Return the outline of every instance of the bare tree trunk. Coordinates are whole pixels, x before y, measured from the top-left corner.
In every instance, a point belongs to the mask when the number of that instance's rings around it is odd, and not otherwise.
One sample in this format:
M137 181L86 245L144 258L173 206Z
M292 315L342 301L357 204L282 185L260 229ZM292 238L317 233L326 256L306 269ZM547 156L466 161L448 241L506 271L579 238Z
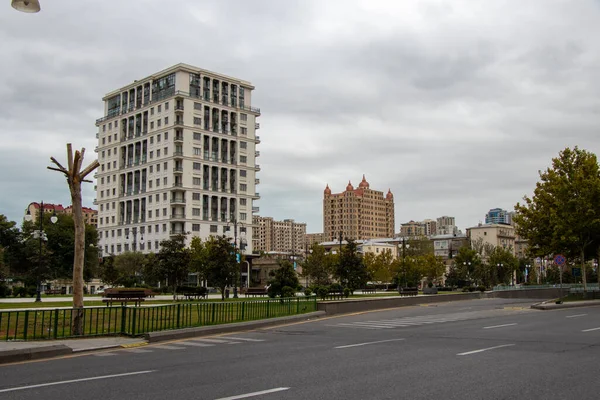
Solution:
M78 336L82 335L84 313L83 309L84 305L84 281L83 276L85 249L85 224L83 218L81 192L81 182L73 182L70 188L71 194L75 236L74 262L73 267L73 318L72 322L74 335Z
M64 167L52 156L51 161L58 167L47 167L49 169L63 173L66 176L71 195L74 223L75 238L73 272L73 305L72 328L72 335L79 336L83 334L84 303L83 300L84 288L83 274L85 250L85 224L83 219L81 193L81 182L90 182L84 178L99 166L98 160L94 161L83 170L81 168L85 152L85 147L81 151L76 151L73 156L72 146L69 142L67 145L67 155L68 169Z

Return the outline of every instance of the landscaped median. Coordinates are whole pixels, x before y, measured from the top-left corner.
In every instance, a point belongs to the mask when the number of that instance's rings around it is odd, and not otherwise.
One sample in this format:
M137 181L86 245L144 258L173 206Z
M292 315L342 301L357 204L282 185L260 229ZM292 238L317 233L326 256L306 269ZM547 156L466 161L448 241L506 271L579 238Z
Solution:
M317 311L317 302L315 297L297 297L293 298L228 302L183 302L164 305L136 307L130 306L100 307L84 307L84 334L78 337L87 337L117 335L137 336L152 332L251 321L304 314ZM74 309L64 308L49 309L0 311L0 340L34 340L67 338L74 337L71 331L71 320Z

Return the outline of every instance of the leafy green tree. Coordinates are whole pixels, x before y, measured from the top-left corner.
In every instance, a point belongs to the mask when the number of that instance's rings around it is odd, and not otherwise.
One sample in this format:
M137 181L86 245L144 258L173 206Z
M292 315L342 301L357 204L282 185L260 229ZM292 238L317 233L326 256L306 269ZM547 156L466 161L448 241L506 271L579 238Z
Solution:
M366 284L368 275L367 270L363 261L362 256L358 251L356 243L354 240L346 238L347 244L342 250L336 270L336 276L343 285L349 288L352 292L356 289L362 287Z
M510 285L513 280L513 275L518 268L519 264L518 260L509 249L498 246L496 246L491 252L488 257L488 267L491 273L490 274L491 280L487 283L491 286L499 284Z
M523 204L517 202L515 219L518 234L528 240L532 254L540 256L562 253L569 258L578 259L581 264L584 288L587 291L585 267L586 258L594 256L599 249L600 225L600 171L596 155L576 147L574 149L566 148L552 161L552 166L541 173L532 198L525 196Z
M110 286L116 286L119 281L119 273L114 264L114 256L105 256L99 266L99 276L103 282Z
M462 246L455 257L454 261L457 277L459 281L458 286L464 285L465 283L470 285L477 279L481 281L485 280L486 270L482 269L483 265L479 254L476 249L472 249L467 246Z
M287 260L279 260L279 268L274 271L272 279L269 280L269 286L268 293L269 297L289 297L290 292L295 293L299 286L299 280L291 262ZM285 288L293 289L291 291Z
M437 257L433 254L425 254L422 258L424 265L424 274L427 279L428 283L437 283L446 271L446 266L441 257Z
M144 263L144 267L143 274L144 282L149 285L154 287L159 286L164 277L161 273L160 264L157 255L153 253L146 254L146 259Z
M160 244L161 247L157 255L159 273L167 280L168 284L172 286L173 290L173 300L176 300L176 288L181 285L187 278L189 272L190 256L190 252L185 246L185 235L179 234L168 240L163 240Z
M239 266L236 260L235 251L229 239L224 236L212 236L205 242L206 261L205 270L206 278L210 285L220 288L223 301L225 298L225 288L230 285L236 284L239 271Z
M376 255L372 253L365 254L363 258L365 266L367 268L369 280L386 283L391 282L396 274L396 268L397 266L394 262L394 258L392 252L388 249L383 249L385 250Z
M7 275L11 275L25 273L29 266L23 253L24 246L23 246L21 230L19 230L16 222L8 220L5 215L0 214L0 246L3 250L2 253L2 261Z
M334 264L332 263L333 257L327 254L324 247L316 243L311 246L311 251L310 253L302 265L302 276L309 279L312 284L320 286L323 285L329 285L331 282L331 277L333 274L333 268Z
M114 266L118 273L119 278L118 279L119 283L125 286L135 286L140 283L143 275L146 258L144 254L140 252L127 251L114 257Z
M190 246L190 270L198 273L199 281L206 280L207 276L207 248L199 237L193 237Z

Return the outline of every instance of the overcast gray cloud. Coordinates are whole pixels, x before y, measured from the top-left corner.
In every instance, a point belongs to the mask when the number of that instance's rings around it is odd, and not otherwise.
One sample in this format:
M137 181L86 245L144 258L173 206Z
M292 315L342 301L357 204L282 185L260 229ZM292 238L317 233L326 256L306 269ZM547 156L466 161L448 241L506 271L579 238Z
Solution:
M397 230L400 223L452 214L461 228L478 223L491 207L510 208L534 187L538 170L546 168L562 148L576 145L598 153L600 66L600 4L595 1L496 1L258 0L252 1L148 0L77 2L62 0L41 0L42 13L31 15L15 12L7 3L0 8L0 76L0 212L17 221L30 201L70 203L64 177L46 169L51 155L65 161L65 143L87 148L88 163L95 157L95 119L104 115L101 99L107 92L177 63L183 62L251 81L256 87L252 104L261 108L260 214L307 222L309 232L322 231L322 193L327 182L334 192L342 191L350 178L356 186L364 172L373 188L395 193ZM93 185L85 187L84 203L89 206L94 198Z

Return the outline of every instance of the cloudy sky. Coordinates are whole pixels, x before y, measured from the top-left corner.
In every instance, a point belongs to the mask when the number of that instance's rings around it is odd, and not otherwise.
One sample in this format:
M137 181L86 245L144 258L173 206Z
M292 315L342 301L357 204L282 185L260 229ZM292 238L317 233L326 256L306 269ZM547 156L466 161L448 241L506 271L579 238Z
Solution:
M103 94L179 62L249 80L254 84L253 106L261 107L260 214L306 222L309 232L322 232L322 194L327 182L335 193L343 190L349 179L356 186L364 173L374 189L393 190L396 208L396 231L401 222L452 215L461 229L478 223L491 207L509 208L532 191L539 174L564 147L577 145L595 153L599 151L600 101L600 1L512 0L499 1L257 0L111 0L93 1L41 0L42 12L30 15L14 11L6 0L0 8L0 139L0 212L17 221L31 200L70 204L67 186L61 174L46 169L50 156L66 161L65 143L87 148L87 162L95 159L95 119L103 116ZM95 194L90 183L84 190L84 205L91 206Z

